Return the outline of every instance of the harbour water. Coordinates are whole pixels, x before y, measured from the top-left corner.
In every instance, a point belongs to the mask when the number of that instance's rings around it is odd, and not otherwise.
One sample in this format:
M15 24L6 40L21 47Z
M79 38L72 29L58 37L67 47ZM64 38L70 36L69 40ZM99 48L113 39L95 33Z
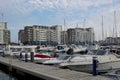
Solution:
M8 74L0 70L0 80L19 80L17 78L13 77L12 77Z
M113 79L114 80L120 80L120 70L115 70L111 71L107 73L104 74L104 76L107 76Z
M27 79L32 80L43 80L45 79L38 78L34 76L28 74L24 75L25 74L20 74L12 73L12 77L8 72L5 71L1 71L0 69L0 80L29 80Z

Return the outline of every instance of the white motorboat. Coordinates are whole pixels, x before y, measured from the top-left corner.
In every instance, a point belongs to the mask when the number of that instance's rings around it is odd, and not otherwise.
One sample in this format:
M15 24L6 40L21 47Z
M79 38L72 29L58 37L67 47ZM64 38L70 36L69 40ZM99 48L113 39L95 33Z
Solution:
M52 65L56 64L60 64L60 63L69 61L71 57L72 59L73 55L62 55L60 56L59 57L55 59L51 59L44 62L42 63L45 64Z
M120 69L120 58L115 55L107 50L92 50L87 52L89 53L87 55L83 55L73 58L70 60L69 61L69 62L59 64L60 67L67 67L73 70L79 71L92 73L93 63L93 57L97 57L99 64L98 62L98 67L97 68L98 72L106 72L110 70L113 70Z
M87 50L87 48L82 46L78 46L74 44L70 45L69 47L66 45L57 45L54 49L53 51L56 52L66 52L71 48L72 48L74 53L85 51Z
M17 58L20 54L21 51L23 56L25 55L26 52L30 57L30 53L33 52L35 53L35 50L36 46L18 46L20 45L16 46L10 46L10 45L6 47L4 51L5 55L17 56Z

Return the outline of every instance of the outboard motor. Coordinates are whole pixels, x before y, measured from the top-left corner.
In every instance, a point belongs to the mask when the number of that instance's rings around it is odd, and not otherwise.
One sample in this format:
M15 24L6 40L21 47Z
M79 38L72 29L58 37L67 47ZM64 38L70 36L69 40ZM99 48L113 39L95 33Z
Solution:
M71 47L69 50L68 48L67 54L69 55L73 55L73 49Z

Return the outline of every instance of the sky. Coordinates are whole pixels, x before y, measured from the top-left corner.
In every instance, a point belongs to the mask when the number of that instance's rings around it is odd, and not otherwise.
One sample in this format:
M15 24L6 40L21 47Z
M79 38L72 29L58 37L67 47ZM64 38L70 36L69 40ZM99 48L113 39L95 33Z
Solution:
M66 22L66 29L69 28L73 28L77 27L82 28L86 28L90 27L94 28L95 34L95 39L98 40L102 39L102 15L103 17L103 23L104 37L113 35L113 29L115 26L115 22L114 22L116 19L116 29L114 29L118 34L119 36L120 32L120 0L0 0L0 14L5 14L4 15L3 21L6 21L8 24L7 28L11 30L11 41L13 42L17 42L18 40L18 32L20 29L24 29L25 26L40 25L45 25L49 26L56 25L64 25L64 19ZM116 11L116 18L115 20L114 13ZM2 16L0 15L0 21L2 21ZM79 26L76 26L77 25Z

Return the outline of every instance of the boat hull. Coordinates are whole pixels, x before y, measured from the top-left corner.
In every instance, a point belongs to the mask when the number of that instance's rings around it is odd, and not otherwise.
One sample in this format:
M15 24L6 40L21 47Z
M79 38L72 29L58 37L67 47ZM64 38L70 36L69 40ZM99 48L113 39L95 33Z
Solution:
M111 70L120 70L120 60L118 61L112 61L103 63L99 63L97 69L97 71L101 73L102 72L107 72ZM93 65L91 64L82 64L84 65L80 64L81 65L76 64L78 65L67 65L68 68L73 70L78 71L85 72L92 73L93 67Z

